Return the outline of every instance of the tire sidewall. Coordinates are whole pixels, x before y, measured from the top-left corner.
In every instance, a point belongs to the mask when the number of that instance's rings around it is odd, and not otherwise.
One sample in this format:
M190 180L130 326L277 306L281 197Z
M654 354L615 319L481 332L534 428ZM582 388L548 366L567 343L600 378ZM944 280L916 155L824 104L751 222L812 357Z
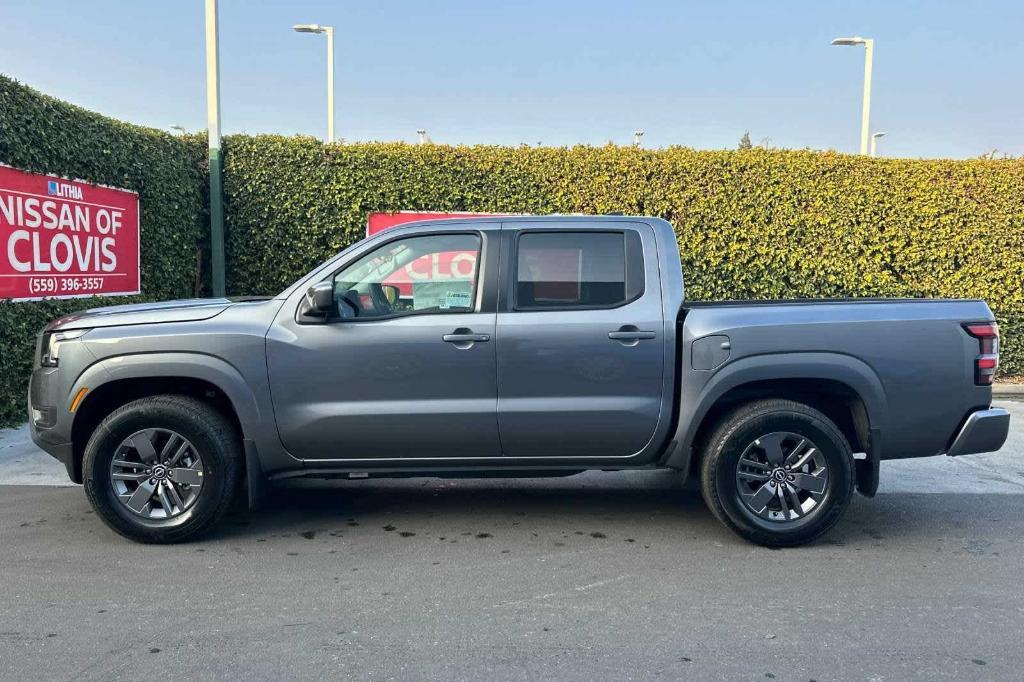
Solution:
M224 498L231 493L224 488L234 485L232 454L216 436L216 430L186 411L175 401L148 400L144 399L124 406L107 417L89 440L83 458L83 476L87 494L99 514L117 531L131 538L146 541L155 541L190 535L219 514ZM111 463L120 444L131 435L149 428L162 428L176 432L191 442L198 453L203 465L203 483L198 498L192 506L182 514L166 520L151 520L130 512L117 497L110 479Z
M744 421L727 435L718 456L714 482L722 508L733 523L749 533L768 533L778 538L795 538L812 537L832 526L848 502L851 494L853 470L849 448L841 434L829 423L808 414L788 411L762 413ZM736 481L737 464L745 449L759 437L778 431L787 431L809 438L824 456L828 467L828 477L824 496L817 507L806 517L787 522L770 521L759 517L746 507L740 499Z

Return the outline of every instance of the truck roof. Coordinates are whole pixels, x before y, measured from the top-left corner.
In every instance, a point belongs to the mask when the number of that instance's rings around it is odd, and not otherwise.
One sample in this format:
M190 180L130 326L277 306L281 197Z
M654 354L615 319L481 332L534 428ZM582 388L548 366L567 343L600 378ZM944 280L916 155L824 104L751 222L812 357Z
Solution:
M652 223L665 221L659 218L648 216L636 216L616 214L589 215L585 214L555 214L535 215L523 214L489 215L468 217L450 217L412 221L399 225L403 227L412 227L469 222L473 223L534 222L548 223L607 222L619 222L623 221Z

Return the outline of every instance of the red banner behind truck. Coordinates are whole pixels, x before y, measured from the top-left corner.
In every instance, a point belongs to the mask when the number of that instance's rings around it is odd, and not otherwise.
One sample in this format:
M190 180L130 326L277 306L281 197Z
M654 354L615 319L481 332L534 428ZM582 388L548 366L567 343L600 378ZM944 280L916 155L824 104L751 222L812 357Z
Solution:
M135 192L23 171L0 164L0 299L29 300L45 298L67 298L98 295L138 294L140 290L139 249L139 199Z

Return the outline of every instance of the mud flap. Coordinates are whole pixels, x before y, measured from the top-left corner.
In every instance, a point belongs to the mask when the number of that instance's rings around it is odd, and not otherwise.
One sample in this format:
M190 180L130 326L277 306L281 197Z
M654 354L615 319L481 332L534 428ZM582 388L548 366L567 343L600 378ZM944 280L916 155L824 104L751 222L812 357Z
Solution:
M880 455L880 432L877 428L870 431L869 444L866 458L855 462L856 489L864 496L870 498L874 497L877 491L879 483Z
M250 439L245 438L243 442L246 465L246 478L245 483L248 499L248 507L250 511L254 511L262 507L266 499L267 493L267 483L263 474L255 443Z

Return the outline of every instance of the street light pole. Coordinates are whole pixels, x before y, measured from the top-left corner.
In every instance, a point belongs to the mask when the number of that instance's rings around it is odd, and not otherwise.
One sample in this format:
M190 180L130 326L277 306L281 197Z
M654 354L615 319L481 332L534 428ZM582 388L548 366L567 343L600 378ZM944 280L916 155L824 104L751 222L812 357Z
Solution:
M328 123L327 144L333 144L335 140L335 112L334 61L334 28L330 26L322 26L318 24L300 24L292 26L294 31L302 33L321 33L326 35L327 39L327 103Z
M867 155L869 151L870 107L874 40L869 38L863 38L859 36L833 39L832 45L842 45L846 46L865 45L864 89L863 94L860 148L860 155Z
M222 297L226 294L225 281L225 270L222 165L220 126L219 57L218 22L217 0L205 0L206 57L209 171L210 199L211 290L214 297Z
M328 117L328 136L327 140L328 144L333 144L335 140L335 97L334 74L334 31L333 27L324 27L327 38L328 63L327 64L327 95Z
M878 139L886 135L886 132L877 132L871 135L870 156L875 158L877 154L877 143Z

